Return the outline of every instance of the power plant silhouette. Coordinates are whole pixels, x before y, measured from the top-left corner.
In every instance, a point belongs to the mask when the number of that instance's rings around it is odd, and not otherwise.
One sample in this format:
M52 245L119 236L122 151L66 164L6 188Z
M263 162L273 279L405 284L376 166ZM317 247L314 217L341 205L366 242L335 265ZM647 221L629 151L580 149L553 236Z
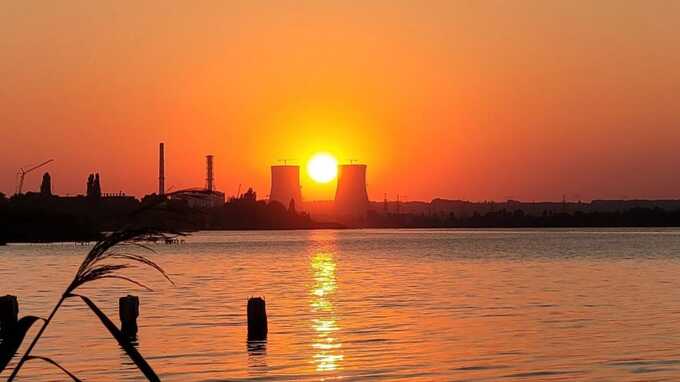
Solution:
M369 203L366 185L366 175L367 165L363 164L338 165L338 173L337 186L335 198L335 211L337 219L346 220L365 219Z
M338 221L352 221L363 220L366 216L369 205L366 183L367 164L347 164L338 166L338 175L333 214ZM300 178L300 167L296 165L272 165L271 170L271 188L269 200L278 202L287 207L293 199L296 206L304 206L301 193Z
M353 222L365 219L369 206L366 181L367 165L363 164L346 164L338 166L337 184L332 213L338 221ZM284 165L271 165L271 188L268 201L275 201L287 208L293 200L295 206L304 210L304 202L301 191L300 172L300 166L286 164L284 160ZM214 155L206 155L206 179L205 187L201 189L188 189L169 194L171 199L181 199L187 201L190 206L212 207L224 204L225 195L215 189L214 176ZM165 195L167 191L165 185L165 143L159 143L158 160L158 195Z
M270 201L275 201L280 203L287 208L293 199L296 206L301 206L302 202L300 180L300 168L296 165L275 165L271 167L271 182Z

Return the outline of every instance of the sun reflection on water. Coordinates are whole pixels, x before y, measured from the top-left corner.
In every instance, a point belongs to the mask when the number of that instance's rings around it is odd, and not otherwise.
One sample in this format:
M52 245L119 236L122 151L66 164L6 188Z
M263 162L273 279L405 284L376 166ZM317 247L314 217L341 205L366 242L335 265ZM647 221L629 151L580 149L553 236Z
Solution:
M312 296L311 306L316 316L312 321L312 325L317 334L312 345L315 351L313 356L317 371L332 371L341 369L342 354L340 354L341 344L334 335L339 329L331 299L336 289L336 279L335 275L336 265L332 253L324 252L318 252L311 258L311 265L313 272L314 284L310 292Z

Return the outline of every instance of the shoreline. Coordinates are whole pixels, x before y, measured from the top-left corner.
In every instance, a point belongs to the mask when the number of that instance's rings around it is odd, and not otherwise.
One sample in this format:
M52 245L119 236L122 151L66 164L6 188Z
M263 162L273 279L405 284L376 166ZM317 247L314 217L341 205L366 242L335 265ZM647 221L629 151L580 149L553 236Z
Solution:
M603 230L620 228L627 229L680 229L680 226L675 225L657 226L650 226L630 225L624 226L621 225L617 226L509 226L488 226L466 227L429 227L425 226L413 227L346 227L347 226L333 227L295 228L266 228L244 229L203 229L187 231L182 232L190 235L194 232L271 232L294 231L315 231L336 230L349 231L372 230L398 230L413 231L426 229L427 230L470 230L474 231L493 230L503 231L510 230L528 231L533 230L559 231L577 229L603 229ZM11 239L0 240L0 246L42 244L61 244L86 245L101 239L102 235L85 240L71 240L67 239L19 241L14 241ZM177 245L183 243L159 243L166 245Z

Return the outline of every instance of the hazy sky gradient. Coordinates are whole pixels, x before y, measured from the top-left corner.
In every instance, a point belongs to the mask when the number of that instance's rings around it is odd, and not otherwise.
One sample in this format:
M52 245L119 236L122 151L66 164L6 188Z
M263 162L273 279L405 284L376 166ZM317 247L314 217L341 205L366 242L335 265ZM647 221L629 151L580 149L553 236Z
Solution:
M411 200L433 198L559 200L564 193L570 198L680 198L680 1L369 1L360 7L344 1L143 1L0 1L0 192L13 193L17 168L50 158L55 193L83 193L88 172L101 172L103 191L142 195L157 190L157 143L166 142L166 186L180 188L204 185L204 154L215 154L217 187L233 195L240 184L254 187L262 197L269 192L269 165L283 158L297 159L302 165L313 151L330 151L343 162L353 158L368 164L369 195L376 200L399 193ZM303 179L303 195L309 199L331 198L333 185L322 188ZM37 190L42 171L27 176L27 189Z

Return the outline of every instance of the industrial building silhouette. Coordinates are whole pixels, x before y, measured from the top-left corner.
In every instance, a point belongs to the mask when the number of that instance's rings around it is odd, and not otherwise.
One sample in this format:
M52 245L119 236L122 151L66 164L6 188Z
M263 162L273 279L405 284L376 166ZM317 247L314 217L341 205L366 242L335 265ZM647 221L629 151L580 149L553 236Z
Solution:
M355 222L365 220L369 205L366 183L367 164L347 164L338 166L338 177L333 212L336 220L346 222ZM300 183L300 167L296 165L272 165L271 170L271 189L268 201L274 201L280 203L284 206L289 206L292 200L296 206L304 206Z
M215 190L214 181L214 174L213 169L214 159L214 155L206 155L206 183L205 188L191 188L171 193L169 198L173 200L185 201L190 208L211 208L223 206L225 202L225 193ZM158 196L163 197L166 195L165 182L165 146L163 142L159 143Z
M271 188L269 200L278 202L287 207L290 205L292 199L295 206L302 206L302 201L300 181L300 168L296 165L275 165L271 167Z
M369 204L366 183L366 175L367 165L363 164L338 165L338 171L337 186L335 198L335 212L337 220L344 221L361 220L365 219Z

